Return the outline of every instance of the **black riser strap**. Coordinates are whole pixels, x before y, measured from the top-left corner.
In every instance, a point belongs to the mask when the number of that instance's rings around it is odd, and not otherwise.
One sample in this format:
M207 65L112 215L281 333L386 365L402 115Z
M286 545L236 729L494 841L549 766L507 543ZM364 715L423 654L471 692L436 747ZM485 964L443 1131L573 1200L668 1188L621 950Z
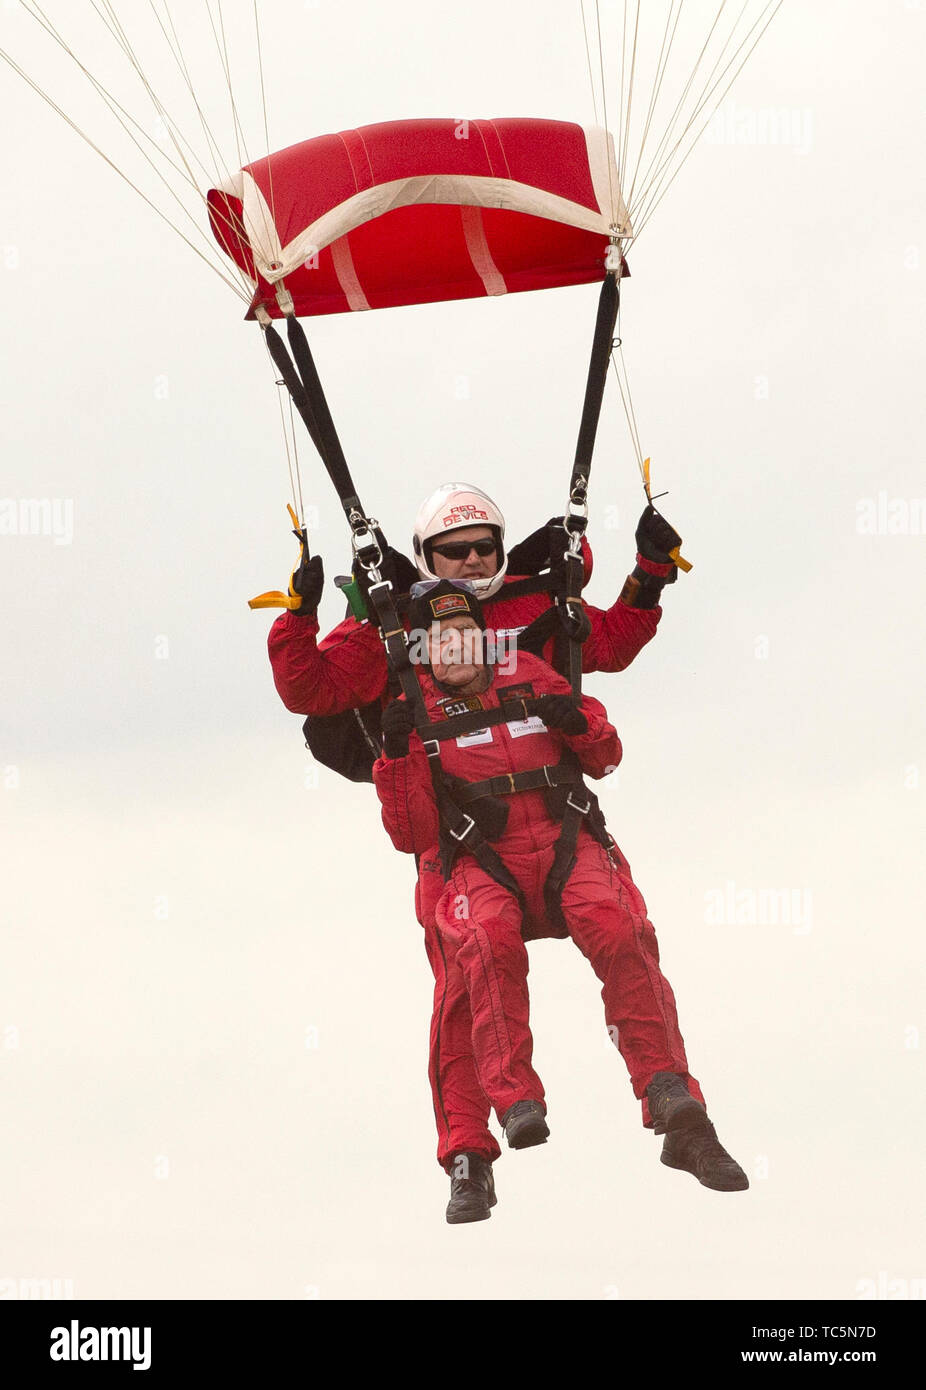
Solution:
M268 325L264 330L267 344L270 355L281 376L326 468L330 472L321 433L310 402L298 373L288 353L284 342L272 325Z
M287 318L287 331L290 348L315 416L324 447L323 455L329 475L342 501L356 499L356 489L350 474L303 327L293 315Z
M611 351L619 304L619 279L614 273L608 273L602 283L580 427L570 488L570 493L579 477L588 479L591 465Z

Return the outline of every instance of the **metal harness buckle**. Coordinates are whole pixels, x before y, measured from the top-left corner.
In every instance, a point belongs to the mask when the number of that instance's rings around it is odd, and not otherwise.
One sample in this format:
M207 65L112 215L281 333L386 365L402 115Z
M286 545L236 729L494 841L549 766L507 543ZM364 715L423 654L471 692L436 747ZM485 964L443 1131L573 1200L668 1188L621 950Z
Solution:
M423 746L428 757L431 758L440 756L440 742L436 739L423 740Z
M473 818L463 813L467 823L465 829L458 833L451 828L449 832L452 837L459 842L463 842L471 831L476 827Z
M566 806L570 807L582 815L586 815L590 812L591 800L589 796L584 806L578 804L574 801L572 791L567 795Z

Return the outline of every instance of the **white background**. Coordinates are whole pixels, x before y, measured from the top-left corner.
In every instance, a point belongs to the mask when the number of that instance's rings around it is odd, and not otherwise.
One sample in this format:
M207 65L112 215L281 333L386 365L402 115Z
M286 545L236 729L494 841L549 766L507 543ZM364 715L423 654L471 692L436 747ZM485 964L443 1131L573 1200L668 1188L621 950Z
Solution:
M748 1194L717 1194L662 1166L604 1026L596 980L569 942L531 946L535 1057L550 1103L551 1142L496 1164L499 1204L488 1223L448 1228L425 1069L432 981L411 904L414 865L391 850L371 791L314 768L273 688L264 645L269 616L248 611L248 596L285 583L293 558L277 398L258 332L222 285L8 69L0 77L3 498L71 499L74 536L0 535L2 589L0 1051L2 1280L58 1279L81 1298L857 1298L870 1280L901 1293L926 1275L918 1232L923 1144L923 547L910 503L923 498L923 5L912 0L789 0L735 87L735 113L792 111L801 146L713 139L697 149L632 255L621 326L644 449L695 568L667 593L660 633L627 674L588 680L619 728L626 757L603 802L655 922L691 1059L723 1141L751 1174ZM598 288L587 288L317 320L306 325L362 496L400 547L422 495L459 475L493 492L516 539L563 508ZM292 4L263 6L272 144L403 116L529 114L592 121L580 22L572 5ZM593 602L610 604L633 561L633 528L643 500L619 399L609 390L592 481ZM1 6L0 40L72 110L86 94L11 5ZM303 472L328 577L348 567L343 520L306 440ZM715 921L713 893L747 904L764 888L798 895L800 921ZM859 520L882 493L899 522L882 534L860 534ZM333 626L343 606L329 584L320 616Z

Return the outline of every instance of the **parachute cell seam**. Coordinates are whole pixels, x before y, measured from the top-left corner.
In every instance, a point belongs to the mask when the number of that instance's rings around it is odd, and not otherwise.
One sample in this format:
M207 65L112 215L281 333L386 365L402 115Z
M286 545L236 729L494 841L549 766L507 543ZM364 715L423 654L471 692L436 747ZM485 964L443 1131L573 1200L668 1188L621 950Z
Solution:
M338 137L344 148L350 169L351 174L353 178L355 187L355 193L360 193L366 191L361 188L349 146L344 138L344 134L339 132Z

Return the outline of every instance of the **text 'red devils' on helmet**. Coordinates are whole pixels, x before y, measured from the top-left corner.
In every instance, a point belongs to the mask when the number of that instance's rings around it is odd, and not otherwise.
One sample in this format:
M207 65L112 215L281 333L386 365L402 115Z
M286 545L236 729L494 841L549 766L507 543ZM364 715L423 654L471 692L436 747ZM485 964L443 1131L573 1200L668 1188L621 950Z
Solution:
M431 545L441 536L465 527L486 526L491 528L496 540L497 573L491 577L471 579L478 597L483 600L498 591L504 580L508 562L504 547L505 521L501 511L484 491L467 483L449 482L437 489L420 507L415 520L413 539L414 556L421 577L428 579L438 578L433 569Z

